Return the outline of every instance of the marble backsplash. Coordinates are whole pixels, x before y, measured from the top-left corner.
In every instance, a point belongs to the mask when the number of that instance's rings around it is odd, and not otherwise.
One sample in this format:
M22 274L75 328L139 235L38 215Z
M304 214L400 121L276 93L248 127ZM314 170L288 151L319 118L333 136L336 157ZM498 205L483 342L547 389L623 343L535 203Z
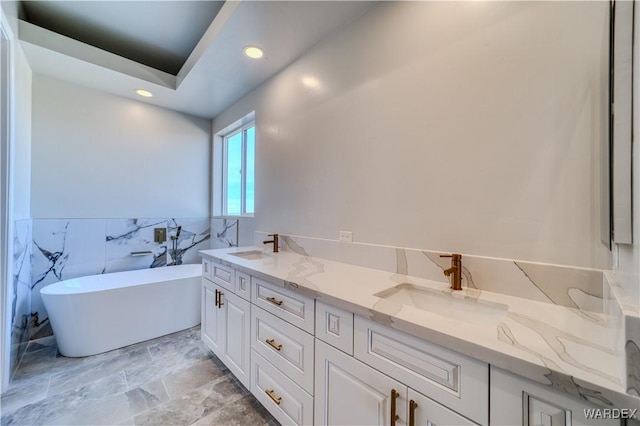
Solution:
M603 321L603 271L593 270L467 255L463 255L463 270L462 285L468 287L579 309L580 314L597 322ZM306 237L281 235L281 249L335 261L443 282L448 282L448 278L444 276L443 270L450 267L450 258L440 258L441 253L421 250L360 243L342 243L338 241ZM261 245L266 238L267 232L255 232L254 237L254 244Z
M33 219L33 225L30 291L31 317L31 339L51 334L48 319L39 291L48 284L75 277L180 264L200 263L199 250L237 245L237 221L226 219L205 218L143 218L121 219ZM160 243L154 242L154 228L167 228L167 241ZM181 225L181 233L175 245L170 236L176 235L177 227ZM143 252L148 254L133 256L133 252Z
M31 275L32 237L32 224L31 220L19 220L14 223L13 256L13 272L11 298L10 302L11 316L11 338L10 361L10 370L12 374L15 370L19 360L22 356L25 350L29 340L29 324L31 308L31 293L30 295Z

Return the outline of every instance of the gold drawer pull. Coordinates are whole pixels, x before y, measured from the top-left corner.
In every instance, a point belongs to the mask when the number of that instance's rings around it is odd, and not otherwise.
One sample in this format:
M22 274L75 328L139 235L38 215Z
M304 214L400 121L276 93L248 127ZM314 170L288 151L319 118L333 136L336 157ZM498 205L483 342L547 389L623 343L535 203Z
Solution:
M415 411L418 406L418 405L414 400L410 400L409 407L410 408L409 415L409 426L415 426Z
M281 350L282 346L282 344L276 344L274 339L266 339L266 343L273 347L275 349L279 351Z
M395 389L391 389L391 413L390 424L391 426L395 426L396 422L399 418L399 416L396 412L396 400L400 395Z
M283 301L277 299L273 297L267 297L266 300L274 304L279 306L282 305Z
M279 405L281 402L282 398L280 397L275 396L273 389L267 389L265 392L275 403Z

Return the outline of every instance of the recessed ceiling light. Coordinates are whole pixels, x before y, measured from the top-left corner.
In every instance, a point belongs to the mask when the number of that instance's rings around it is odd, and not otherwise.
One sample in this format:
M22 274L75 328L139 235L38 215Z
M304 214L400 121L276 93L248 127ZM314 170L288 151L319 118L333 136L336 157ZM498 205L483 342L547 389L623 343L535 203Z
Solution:
M248 46L244 48L244 54L248 57L254 59L258 59L262 58L264 54L262 50L259 47L255 46Z
M136 91L135 89L135 93L139 95L139 96L146 97L152 97L153 95L152 93L146 90L141 89L137 89Z

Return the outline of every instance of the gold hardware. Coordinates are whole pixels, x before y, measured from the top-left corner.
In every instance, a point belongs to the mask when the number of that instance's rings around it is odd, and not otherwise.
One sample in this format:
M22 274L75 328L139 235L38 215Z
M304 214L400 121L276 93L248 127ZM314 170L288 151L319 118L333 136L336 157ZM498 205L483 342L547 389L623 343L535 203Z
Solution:
M440 255L440 257L451 257L451 268L444 270L445 276L450 277L453 273L453 277L451 279L451 284L450 288L453 290L462 290L461 282L462 274L462 254L453 254L449 255Z
M274 340L275 339L266 339L266 343L273 347L275 349L279 351L281 350L282 346L282 344L276 344Z
M221 299L221 298L223 295L223 293L217 289L215 289L215 305L219 308L221 308L224 304Z
M395 389L391 389L391 419L390 426L395 426L396 422L399 418L399 415L396 414L396 400L400 395Z
M279 306L282 305L283 301L277 299L273 297L267 297L266 300L274 304Z
M279 251L279 237L277 233L273 234L269 234L267 235L274 238L271 240L265 240L264 239L263 244L269 244L273 243L273 252L276 253Z
M418 405L414 400L410 400L409 405L409 426L415 426L415 410L418 406Z
M282 398L280 397L275 396L274 391L273 389L267 389L265 392L275 403L279 405L281 402Z

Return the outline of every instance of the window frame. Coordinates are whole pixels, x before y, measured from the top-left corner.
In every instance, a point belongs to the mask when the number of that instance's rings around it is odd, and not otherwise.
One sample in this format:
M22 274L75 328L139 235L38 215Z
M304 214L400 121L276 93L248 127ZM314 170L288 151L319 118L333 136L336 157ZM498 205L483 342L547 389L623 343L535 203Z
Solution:
M255 202L253 212L247 212L246 208L247 200L247 172L247 130L253 127L255 130L255 121L252 120L221 134L222 150L221 179L221 207L220 212L223 217L253 217L255 213ZM228 140L237 135L241 133L241 201L240 214L229 214L228 209ZM254 166L255 164L255 131L254 129ZM254 192L255 190L255 174L254 176ZM255 193L254 195L254 203L255 201Z

